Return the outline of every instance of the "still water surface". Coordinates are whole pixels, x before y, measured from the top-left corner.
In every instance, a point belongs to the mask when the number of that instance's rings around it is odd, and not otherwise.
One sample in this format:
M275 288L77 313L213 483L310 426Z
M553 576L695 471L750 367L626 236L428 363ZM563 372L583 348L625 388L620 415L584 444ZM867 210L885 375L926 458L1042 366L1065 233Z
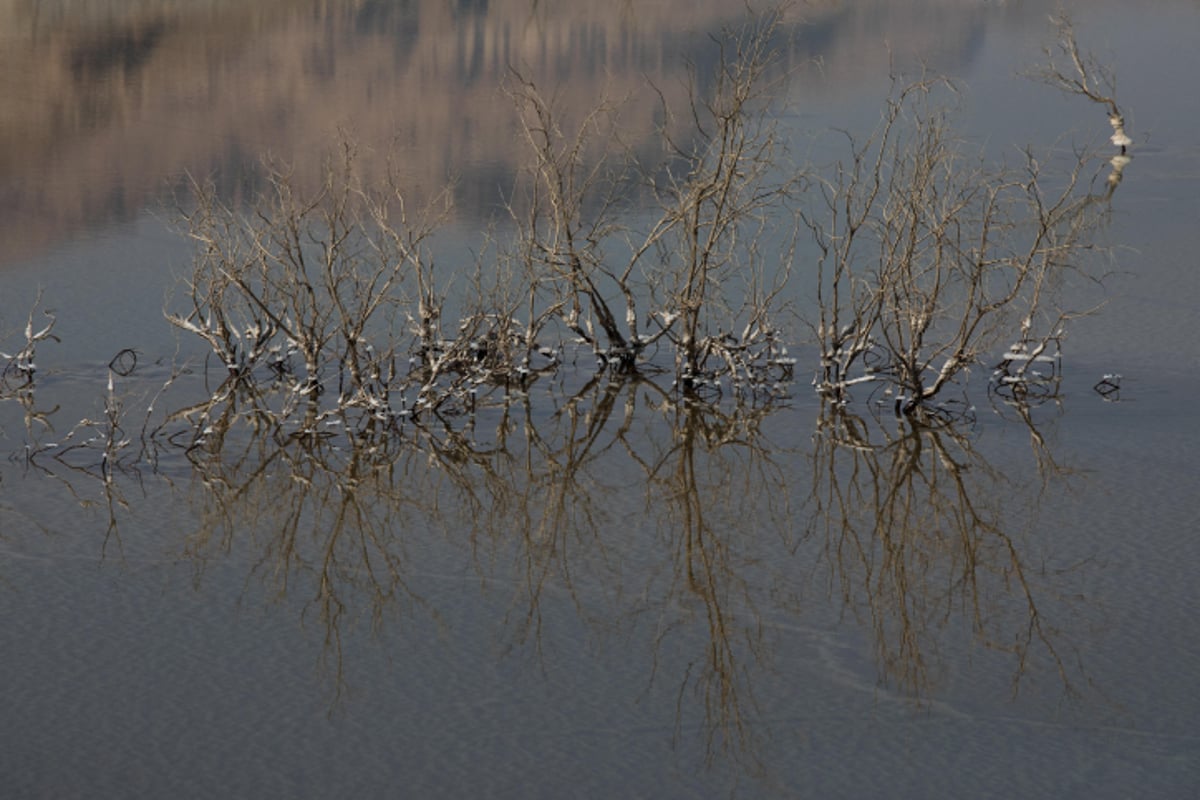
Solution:
M345 126L370 148L395 153L417 195L456 177L456 215L440 243L450 260L470 252L518 163L511 104L498 90L508 64L523 64L581 115L602 91L629 96L628 137L651 136L655 117L643 81L681 86L685 63L711 57L708 34L737 19L740 3L255 3L126 1L91 5L11 2L1 7L0 349L10 350L40 286L63 342L40 347L36 398L0 400L0 698L0 782L5 796L610 797L1192 797L1200 786L1200 625L1196 622L1200 447L1195 231L1200 220L1200 102L1189 84L1200 71L1200 9L1194 3L1082 4L1074 11L1081 42L1113 65L1136 145L1105 236L1115 247L1110 276L1088 296L1108 305L1070 328L1061 398L1024 419L981 402L976 424L932 435L865 421L867 443L828 423L802 377L783 408L721 413L680 404L652 383L591 386L563 406L561 389L480 417L470 441L429 437L351 485L356 456L332 445L303 450L254 441L207 462L170 454L106 483L91 462L26 463L25 447L102 413L108 360L124 346L143 353L138 373L120 386L140 401L166 378L177 344L160 311L191 251L172 230L169 191L190 174L213 175L231 203L255 189L257 157L266 150L302 162ZM962 126L998 156L1025 144L1105 143L1104 113L1014 77L1051 37L1047 4L914 0L802 4L789 22L795 75L782 113L799 151L820 160L829 128L864 130L876 120L890 62L927 65L964 81ZM1122 374L1119 402L1105 402L1091 387L1106 373Z

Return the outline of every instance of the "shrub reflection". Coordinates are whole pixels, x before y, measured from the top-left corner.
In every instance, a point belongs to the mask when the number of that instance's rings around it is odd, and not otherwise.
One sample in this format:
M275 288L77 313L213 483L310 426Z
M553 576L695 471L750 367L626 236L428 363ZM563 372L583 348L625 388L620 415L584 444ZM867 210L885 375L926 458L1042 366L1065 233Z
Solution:
M755 687L793 671L788 630L809 630L828 590L870 634L881 684L919 701L936 693L965 629L977 644L1009 655L1014 690L1049 666L1069 694L1083 677L1069 627L1073 573L1043 569L1028 538L1039 501L1064 473L1035 421L1040 409L1011 400L1005 412L1027 426L1039 467L1037 481L1017 482L989 463L970 419L948 417L935 427L892 416L862 419L841 408L823 408L805 469L803 453L779 445L782 402L697 402L645 376L602 373L572 390L548 376L525 390L482 396L473 412L384 421L359 409L341 409L312 426L282 425L263 395L242 381L198 427L182 413L150 432L147 444L160 465L187 463L187 492L197 525L180 544L200 588L215 562L246 565L248 586L261 584L269 601L301 612L320 632L337 702L356 677L343 649L355 626L368 619L376 634L402 637L413 615L452 618L419 588L425 553L448 545L475 568L483 603L511 652L564 646L542 615L568 608L595 640L645 665L646 691L675 696L675 737L689 740L699 730L708 759L727 759L750 772L760 772L769 723ZM88 478L103 483L117 499L135 473L68 468L71 460L43 448L30 461L85 496ZM488 587L513 586L507 606L487 600ZM812 485L803 509L791 504L805 475ZM110 515L110 531L119 537L120 502Z
M1030 534L1048 487L1068 474L1054 459L1028 404L1013 401L1008 410L1027 426L1037 467L1035 481L1022 483L992 465L979 447L973 427L961 419L946 419L942 425L885 424L856 416L839 407L825 407L813 442L810 536L821 542L832 593L872 632L881 681L910 696L924 697L935 687L941 670L940 643L965 625L975 643L1011 655L1013 693L1039 664L1051 663L1065 690L1072 693L1080 676L1073 647L1067 638L1072 577L1068 571L1048 572L1039 556L1031 552Z

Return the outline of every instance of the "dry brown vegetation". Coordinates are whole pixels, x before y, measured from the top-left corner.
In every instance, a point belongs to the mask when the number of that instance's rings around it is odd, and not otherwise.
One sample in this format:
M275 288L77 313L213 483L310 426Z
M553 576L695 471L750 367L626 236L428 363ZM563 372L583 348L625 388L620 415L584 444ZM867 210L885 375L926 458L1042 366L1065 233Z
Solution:
M1053 86L1106 106L1120 153L1108 160L1088 148L1076 149L1067 163L1048 168L1033 147L1023 149L1019 164L990 164L956 135L952 122L953 85L938 77L897 84L878 129L863 141L848 135L850 157L820 181L819 204L804 215L819 250L816 335L821 351L815 387L835 404L847 403L855 386L881 389L898 415L954 414L936 401L971 370L1013 342L994 363L1002 394L1019 400L1055 381L1066 322L1088 310L1073 308L1061 289L1069 272L1093 278L1097 237L1128 159L1123 120L1112 97L1111 78L1079 51L1069 19L1058 17L1059 49L1070 57L1066 72L1051 58L1037 77ZM1106 162L1111 168L1104 183L1098 180Z
M389 423L417 413L474 410L480 391L523 389L539 375L557 371L566 348L585 347L603 370L625 373L666 367L657 353L668 351L676 390L702 399L774 397L794 374L783 327L782 289L802 256L791 236L778 237L793 205L815 248L817 393L841 406L861 384L882 392L897 414L917 418L949 414L944 399L970 370L997 358L1008 393L1018 395L1057 357L1065 325L1076 313L1060 290L1067 272L1089 273L1087 260L1116 181L1096 189L1095 156L1083 149L1061 170L1049 171L1030 147L1017 165L988 163L954 134L951 84L935 77L897 83L876 131L861 141L848 135L848 157L825 175L786 166L767 107L780 73L774 68L777 13L726 33L711 76L695 76L683 107L661 96L662 163L648 164L618 137L621 104L604 100L582 119L565 116L534 80L514 69L508 85L529 157L509 206L516 234L496 246L494 267L480 263L457 324L447 324L445 278L434 271L427 243L449 205L413 209L394 174L369 186L352 144L324 167L320 189L307 191L288 170L269 170L269 189L251 215L223 205L212 186L197 186L197 210L188 216L189 235L200 244L186 312L169 314L172 323L206 340L232 387L252 387L259 370L271 369L285 410L305 409L305 429L322 414L318 396L336 386L336 407L358 407ZM653 199L647 216L630 213L632 188ZM1068 22L1061 35L1073 44Z
M737 396L770 397L793 371L775 316L787 268L781 270L760 242L763 230L796 183L777 178L775 131L765 109L778 16L770 16L728 35L707 97L694 88L691 103L673 110L662 96L666 168L644 168L631 150L614 145L596 152L594 143L616 130L616 107L601 105L572 131L531 80L515 73L510 87L531 157L511 207L517 233L497 246L497 269L481 264L456 322L446 319L446 277L435 271L427 242L448 211L445 203L413 209L396 179L366 183L356 147L348 143L324 167L320 188L308 191L284 168L269 169L268 189L249 213L225 206L211 185L195 184L195 208L185 214L187 233L198 245L184 309L167 314L173 324L205 341L222 381L197 419L202 430L210 416L248 392L304 431L342 410L356 409L389 427L420 415L473 412L482 395L524 390L540 375L556 372L567 350L584 347L603 369L622 374L672 365L679 390L691 395L731 388ZM660 214L640 228L626 222L630 210L622 198L633 186L653 194ZM677 138L673 112L694 124L694 136ZM661 342L673 361L652 357Z
M932 681L938 641L953 613L964 614L969 635L1014 657L1017 685L1040 659L1070 684L1071 652L1058 627L1067 599L1055 579L1032 570L999 502L1011 484L974 447L966 406L943 403L970 369L1002 357L1005 399L1029 428L1042 479L1059 472L1029 414L1041 365L1072 314L1057 275L1085 268L1091 240L1117 182L1091 174L1092 155L1078 152L1065 172L1050 174L1031 150L1014 166L990 166L956 137L941 79L898 82L877 132L848 142L848 157L829 174L785 171L767 106L778 78L771 45L781 18L767 15L721 39L716 74L693 80L681 105L660 94L660 165L615 135L622 106L610 101L581 116L568 113L527 74L512 72L507 86L527 158L510 205L514 235L487 244L474 271L452 288L434 260L433 237L448 212L448 193L415 204L394 172L364 172L359 149L349 142L321 163L316 182L269 161L265 188L247 208L225 203L212 184L197 180L183 222L196 247L193 268L167 319L209 349L196 402L154 412L186 377L180 367L156 392L138 438L119 389L133 366L114 358L100 413L51 441L35 396L35 348L54 337L34 313L5 363L0 398L16 397L27 409L26 465L50 474L55 462L100 479L113 533L126 500L118 477L172 458L186 465L200 523L185 545L199 572L249 528L256 572L275 594L299 590L321 623L340 687L343 622L357 609L376 623L394 608L424 603L408 582L409 518L464 536L476 557L515 547L525 568L515 638L537 641L543 592L556 584L570 592L579 549L616 572L606 535L615 525L602 481L615 458L646 487L638 512L658 521L670 596L636 600L628 616L661 619L656 647L689 624L701 626L700 651L678 682L697 699L711 751L753 748L751 673L763 668L766 635L757 603L791 603L796 581L750 553L761 530L823 543L830 589L871 628L882 675L906 693L921 695ZM816 426L808 529L797 532L789 498L798 496L759 426L787 403L794 371L781 286L796 278L815 281L816 388L827 401ZM881 435L850 408L857 386L889 390L897 417ZM771 250L765 233L777 226L813 237L806 250L790 234ZM654 200L648 215L626 203L630 186ZM739 503L766 512L758 529L742 515ZM529 399L532 389L549 385L548 411ZM657 414L648 436L634 426Z
M269 161L265 188L248 212L225 203L212 183L196 182L185 225L198 250L184 308L170 311L170 322L207 343L221 380L207 400L184 413L202 431L211 415L250 396L282 425L308 431L332 414L351 409L387 428L424 414L472 414L483 397L499 402L588 351L602 370L620 374L671 371L673 390L698 400L768 402L787 395L794 372L782 290L794 272L811 275L815 288L816 390L842 407L860 385L883 394L897 414L924 419L951 414L943 400L968 372L994 357L1003 396L1021 401L1057 366L1064 325L1075 314L1060 291L1065 272L1087 273L1087 258L1127 157L1096 192L1093 154L1078 150L1065 170L1049 171L1030 148L1018 164L990 164L954 134L951 85L939 77L897 82L878 129L862 140L848 135L848 158L825 173L787 165L768 106L787 74L777 62L783 13L766 14L716 40L713 72L692 71L682 104L659 92L658 159L647 161L642 143L623 140L623 103L603 99L584 117L569 113L529 75L513 68L507 90L527 156L509 203L514 235L485 248L464 292L448 307L450 276L436 269L428 242L453 209L449 189L417 205L396 170L368 170L350 136L322 166L317 183L291 166ZM1069 21L1062 19L1059 50L1069 56L1066 72L1050 60L1041 79L1100 104L1119 119L1109 77L1077 49ZM811 245L799 251L787 225L811 235ZM23 369L21 353L6 360L8 380Z

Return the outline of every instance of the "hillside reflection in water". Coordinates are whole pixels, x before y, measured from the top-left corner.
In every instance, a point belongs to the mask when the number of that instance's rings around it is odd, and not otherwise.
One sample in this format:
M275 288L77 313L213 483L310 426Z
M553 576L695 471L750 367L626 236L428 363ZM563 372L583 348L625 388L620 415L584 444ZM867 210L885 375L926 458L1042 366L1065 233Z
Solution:
M682 98L689 60L707 75L711 33L739 19L741 7L720 1L605 6L575 0L532 4L525 0L473 3L257 2L111 2L82 13L73 5L15 0L0 9L9 29L0 59L0 180L0 238L8 244L0 259L27 255L99 224L132 219L186 173L217 176L231 198L251 188L259 156L268 151L315 179L319 153L340 126L377 151L377 169L388 151L396 151L409 191L432 193L454 179L461 213L473 222L498 210L524 153L511 101L499 88L514 66L544 85L555 86L566 125L574 125L603 97L623 99L623 130L631 144L652 144L659 102L649 80L677 104ZM935 36L912 11L930 3L802 4L794 10L787 58L797 66L819 58L845 86L886 75L889 59L857 21L886 26L898 58L920 52L939 69L969 58L983 10L952 0L937 4L944 28ZM815 60L804 71L819 77Z

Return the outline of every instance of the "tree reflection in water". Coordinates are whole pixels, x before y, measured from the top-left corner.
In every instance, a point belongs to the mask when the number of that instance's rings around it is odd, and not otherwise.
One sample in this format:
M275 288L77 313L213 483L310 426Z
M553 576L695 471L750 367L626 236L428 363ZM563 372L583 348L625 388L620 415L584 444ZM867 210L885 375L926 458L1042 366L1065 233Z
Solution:
M1070 569L1056 570L1033 551L1032 526L1048 487L1069 473L1055 461L1027 403L1013 402L1007 405L1028 428L1038 470L1034 487L1027 486L993 466L981 451L969 420L947 418L932 426L896 420L894 430L879 420L865 420L839 407L825 407L814 440L809 535L822 542L831 593L839 595L844 606L872 630L881 680L907 695L922 699L936 688L944 643L965 627L976 644L1012 655L1012 692L1045 660L1052 665L1067 693L1074 693L1081 670L1077 652L1065 638L1072 600Z
M468 550L483 586L513 582L516 592L501 622L511 645L543 653L543 606L567 598L580 620L599 638L645 636L651 647L648 687L678 681L676 733L702 725L710 759L722 752L753 761L755 720L754 675L771 662L760 611L778 580L765 553L789 537L787 472L758 426L781 407L777 398L760 396L719 404L677 394L644 375L601 373L569 394L560 386L549 387L553 403L531 400L532 387L479 398L474 414L427 414L385 422L349 409L305 414L306 424L278 425L267 393L241 383L174 417L174 426L198 418L196 428L159 429L158 438L186 451L193 471L192 505L199 524L184 546L200 581L209 562L250 548L253 574L276 599L297 595L323 627L326 657L335 668L338 697L350 678L343 662L344 627L367 615L376 627L418 610L439 615L412 585L425 566L409 552L427 549L427 538L447 539ZM663 672L696 643L678 675Z
M757 721L762 713L753 689L755 673L770 668L772 660L762 612L787 565L772 566L760 554L771 547L757 538L788 535L789 505L785 470L760 426L774 406L738 406L728 413L698 401L663 397L659 408L668 411L674 438L649 471L647 504L661 503L659 527L665 535L672 561L671 589L662 610L659 646L672 628L694 625L706 631L702 652L690 656L679 687L678 720L693 716L685 710L689 688L702 712L707 757L725 753L758 768L755 755L763 732Z
M1031 529L1037 505L1065 474L1034 418L1059 399L1050 394L1040 409L1013 397L996 406L1027 427L1039 470L1032 484L1008 477L981 452L978 426L962 418L925 426L909 420L861 418L840 407L823 409L811 450L811 492L798 510L801 453L778 445L779 422L795 413L781 397L704 400L662 386L655 375L602 373L573 390L556 374L539 376L519 390L493 386L471 411L382 418L352 406L321 410L315 396L307 413L279 415L269 385L235 381L144 432L141 457L127 440L108 463L115 440L95 421L91 438L68 449L33 443L27 463L61 480L83 505L98 481L109 500L108 537L119 536L126 489L154 473L172 486L186 481L195 527L179 545L201 586L211 565L244 563L274 602L300 601L303 620L318 623L337 704L355 675L342 654L347 632L367 621L376 633L396 634L414 614L427 614L446 626L445 610L420 590L426 552L448 544L475 568L481 588L514 586L511 603L494 613L508 652L527 647L540 657L547 642L542 613L568 606L598 645L646 662L646 692L674 694L676 742L701 734L708 762L726 759L755 774L772 731L756 688L794 669L776 661L786 629L808 630L822 584L870 631L881 680L907 697L930 698L962 650L960 636L1011 657L1013 690L1049 664L1070 694L1083 672L1068 634L1075 574L1045 560ZM28 391L19 396L27 419L45 424ZM115 412L139 404L118 402L117 390L104 403Z
M414 451L395 452L389 447L392 437L377 430L379 423L369 421L357 432L285 433L262 419L261 409L239 415L231 409L211 422L203 439L187 451L193 467L192 505L199 524L184 544L184 552L194 563L198 581L209 561L237 549L252 552L252 572L279 601L290 595L305 598L304 615L315 614L324 631L326 651L334 666L338 691L343 687L342 634L345 623L366 617L379 626L390 608L397 607L403 612L422 602L405 580L410 569L406 551L409 507L420 502L419 488L410 491L403 474Z

